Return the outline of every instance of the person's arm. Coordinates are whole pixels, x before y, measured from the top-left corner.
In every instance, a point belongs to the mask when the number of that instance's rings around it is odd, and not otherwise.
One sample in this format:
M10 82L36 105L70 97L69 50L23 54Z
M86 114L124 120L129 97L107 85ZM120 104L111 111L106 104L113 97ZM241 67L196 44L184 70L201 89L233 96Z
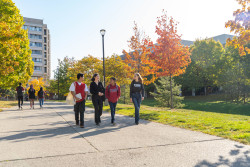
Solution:
M90 93L93 95L97 95L99 93L95 91L95 86L97 85L93 85L96 83L92 82L91 81L90 88Z
M109 98L108 86L107 86L105 91L105 95L108 100Z
M85 83L85 91L84 89L85 93L85 98L83 99L87 100L88 92L89 91L87 85Z
M101 82L100 81L101 85L101 94L102 92L104 96L105 93L105 89Z
M145 94L144 90L144 86L145 85L141 84L142 90L142 100L144 100L144 96Z
M76 97L75 88L75 87L74 83L72 83L69 90L70 90L71 93L73 97L76 101L80 100L80 99Z
M121 91L119 85L118 87L118 99L119 99L121 95Z
M130 102L132 102L132 92L133 82L132 80L130 87Z

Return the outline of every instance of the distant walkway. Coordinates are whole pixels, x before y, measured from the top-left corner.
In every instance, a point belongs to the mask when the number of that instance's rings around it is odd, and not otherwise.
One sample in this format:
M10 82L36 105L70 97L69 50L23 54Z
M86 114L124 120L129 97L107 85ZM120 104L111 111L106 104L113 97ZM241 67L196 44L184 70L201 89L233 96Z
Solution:
M97 167L133 167L137 166L168 167L213 167L217 166L250 167L250 146L218 137L160 124L146 121L142 121L138 126L134 125L134 118L120 115L116 115L117 125L113 127L110 123L110 114L105 112L102 117L102 122L100 127L96 127L94 120L94 114L92 109L88 109L85 113L85 128L83 129L75 126L73 107L59 102L46 102L43 110L39 109L37 102L34 110L30 110L27 102L25 102L24 110L20 111L15 107L0 112L0 167L9 166L40 167L62 167L66 166Z

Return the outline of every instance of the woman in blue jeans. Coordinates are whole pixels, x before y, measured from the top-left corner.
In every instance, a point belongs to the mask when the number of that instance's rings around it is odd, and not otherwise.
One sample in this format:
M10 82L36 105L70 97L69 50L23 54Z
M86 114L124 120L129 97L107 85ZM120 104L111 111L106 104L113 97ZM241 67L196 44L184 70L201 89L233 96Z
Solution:
M130 101L133 102L135 109L135 124L138 125L139 123L139 112L142 99L143 101L144 99L144 90L143 81L141 75L138 73L137 72L134 76L133 80L130 87Z
M44 93L43 88L42 86L38 92L38 97L40 105L41 110L43 107L44 101L45 91Z

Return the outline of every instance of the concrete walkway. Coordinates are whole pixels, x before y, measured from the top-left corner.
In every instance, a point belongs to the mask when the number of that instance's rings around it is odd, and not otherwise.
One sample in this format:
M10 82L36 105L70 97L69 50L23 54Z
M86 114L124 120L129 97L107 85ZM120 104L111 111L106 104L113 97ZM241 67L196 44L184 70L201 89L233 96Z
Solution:
M100 127L96 127L94 123L94 114L92 109L88 109L85 113L85 128L83 129L75 126L73 107L60 102L45 102L45 106L43 110L40 109L30 110L27 102L25 103L24 110L20 111L15 107L0 112L0 167L9 166L38 167L62 167L66 166L97 167L135 167L139 166L166 167L213 167L217 166L250 167L250 146L218 137L151 122L143 121L138 126L134 125L134 118L118 115L116 115L117 125L113 127L110 123L110 114L105 112L102 117L102 122ZM39 108L37 102L35 107Z

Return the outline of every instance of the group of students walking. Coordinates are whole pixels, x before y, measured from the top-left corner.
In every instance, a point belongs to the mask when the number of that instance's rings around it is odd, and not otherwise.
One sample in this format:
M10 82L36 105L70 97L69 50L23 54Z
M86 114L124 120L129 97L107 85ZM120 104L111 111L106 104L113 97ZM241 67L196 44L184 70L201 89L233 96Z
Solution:
M23 86L22 88L22 83L19 83L19 85L16 89L17 93L18 104L19 110L22 110L23 108L23 104L24 92L25 90ZM35 94L36 93L35 89L34 89L32 84L31 84L29 89L27 93L28 93L28 98L30 102L30 109L34 109L34 101L36 97ZM45 91L44 93L43 88L42 86L38 92L38 98L40 106L40 108L43 108L44 101L45 95Z
M90 88L90 92L92 95L92 101L95 111L95 122L97 126L100 126L101 121L101 117L103 110L103 103L107 97L110 106L111 112L111 124L115 125L115 114L117 102L121 95L120 87L116 83L116 78L111 76L110 80L110 84L105 88L100 81L100 77L99 74L94 74L91 80ZM80 72L77 76L77 81L71 84L70 89L69 89L74 98L76 103L75 102L74 108L76 125L80 125L81 128L84 128L84 120L85 104L87 97L89 91L87 85L83 83L84 79L84 75ZM130 86L130 101L134 103L135 111L135 124L138 125L139 123L139 113L141 102L144 98L144 89L143 82L142 78L139 73L136 73ZM78 118L80 114L80 119Z

